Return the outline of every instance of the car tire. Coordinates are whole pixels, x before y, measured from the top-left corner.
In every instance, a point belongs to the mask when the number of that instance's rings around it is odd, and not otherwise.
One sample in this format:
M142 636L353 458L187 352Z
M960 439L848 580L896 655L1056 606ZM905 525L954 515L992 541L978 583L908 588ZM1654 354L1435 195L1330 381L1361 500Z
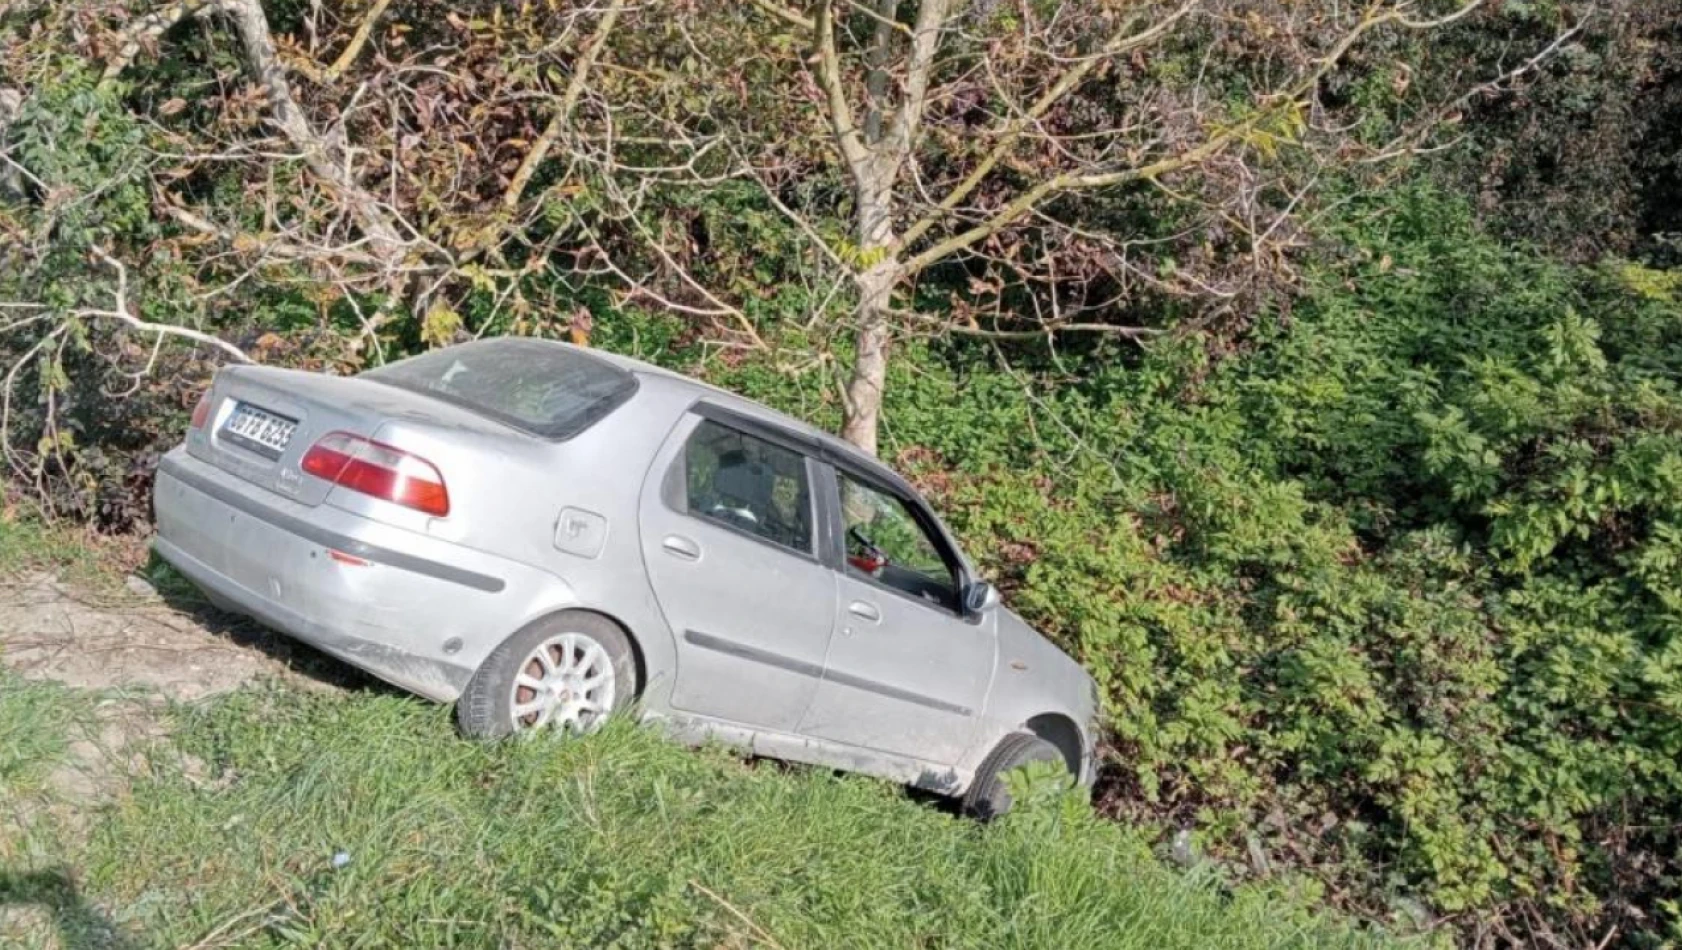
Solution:
M542 713L515 714L525 703L540 702L538 692L523 684L536 680L555 683L554 689L565 690L565 668L591 664L583 673L610 672L608 693L593 692L601 709L577 715L589 717L576 732L594 731L603 720L624 710L636 700L641 687L634 649L626 632L614 622L598 614L571 610L533 622L497 646L478 668L457 702L456 717L461 732L470 738L498 739L520 732L535 732L552 725L554 734L574 731L573 724L554 711L568 709L572 699L555 700L555 710L541 719Z
M1051 743L1032 733L1013 733L1005 737L983 761L962 800L962 809L965 814L982 821L989 821L1008 813L1012 806L1011 795L1003 779L1004 775L1014 769L1033 762L1048 761L1066 765L1062 752Z

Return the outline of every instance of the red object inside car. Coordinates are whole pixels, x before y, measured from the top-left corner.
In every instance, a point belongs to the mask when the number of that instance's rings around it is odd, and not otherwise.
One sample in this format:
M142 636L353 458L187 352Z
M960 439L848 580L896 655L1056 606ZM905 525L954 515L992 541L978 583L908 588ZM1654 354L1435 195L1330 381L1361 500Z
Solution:
M882 569L887 563L885 558L869 555L849 555L848 560L850 564L859 570L869 574L873 574Z

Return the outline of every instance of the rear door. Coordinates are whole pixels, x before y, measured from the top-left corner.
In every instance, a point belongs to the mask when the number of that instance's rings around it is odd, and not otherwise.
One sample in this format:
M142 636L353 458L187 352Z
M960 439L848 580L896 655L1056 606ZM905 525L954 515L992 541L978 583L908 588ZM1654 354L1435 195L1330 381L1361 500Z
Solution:
M991 680L996 656L993 611L968 619L959 608L961 562L919 503L860 474L838 468L825 491L836 492L834 508L845 553L838 578L837 630L828 654L824 678L799 728L804 734L944 765L955 763L970 744Z
M678 644L678 668L671 704L678 709L762 729L793 733L817 687L835 614L836 576L818 560L819 525L813 488L817 466L800 447L743 424L692 414L685 417L657 457L641 503L640 526L644 560L657 600Z

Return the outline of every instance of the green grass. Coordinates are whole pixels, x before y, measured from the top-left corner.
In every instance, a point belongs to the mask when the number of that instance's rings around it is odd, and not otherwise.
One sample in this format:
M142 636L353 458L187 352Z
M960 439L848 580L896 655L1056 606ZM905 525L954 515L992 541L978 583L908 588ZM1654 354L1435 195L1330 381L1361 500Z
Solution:
M56 683L27 681L0 667L0 803L7 803L19 795L37 791L39 782L45 772L62 759L70 741L66 724L74 700L70 692Z
M0 508L0 580L24 578L37 573L55 574L65 581L97 594L107 594L121 589L123 571L120 562L134 556L121 548L134 546L132 539L98 539L85 530L64 525L48 524L28 514L8 513Z
M149 771L95 827L79 859L83 890L144 947L211 943L240 946L795 947L1357 947L1380 943L1313 916L1282 891L1222 891L1213 881L1168 870L1124 827L1093 819L1084 805L1053 795L985 829L942 812L882 783L772 765L749 766L723 752L685 750L642 728L622 724L582 742L479 745L457 739L445 709L390 695L308 695L276 688L239 693L208 707L178 711L182 729L149 757ZM7 702L0 715L33 716L24 705Z
M83 915L61 858L65 849L60 816L53 816L46 781L53 768L66 760L71 738L69 724L73 722L75 695L57 684L26 681L0 666L0 946L21 948L102 945L81 940L102 935Z
M25 946L688 947L1266 948L1383 946L1385 940L1313 914L1311 896L1285 886L1236 888L1164 867L1133 830L1096 819L1084 803L1037 787L1024 790L1032 804L987 828L960 819L884 783L768 764L751 766L720 750L685 750L648 729L620 724L589 740L481 745L459 739L446 709L386 693L308 694L276 685L171 712L176 732L134 758L127 793L101 806L57 802L46 778L63 758L94 695L20 679L0 668L0 840L0 943ZM76 536L26 521L0 522L0 577L44 569L79 579L121 576ZM36 911L31 926L7 930L8 907Z

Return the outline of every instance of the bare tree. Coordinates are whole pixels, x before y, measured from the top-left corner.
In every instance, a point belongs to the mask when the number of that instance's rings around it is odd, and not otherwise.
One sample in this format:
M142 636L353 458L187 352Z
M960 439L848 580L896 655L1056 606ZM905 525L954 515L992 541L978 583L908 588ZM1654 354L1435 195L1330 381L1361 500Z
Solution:
M1286 222L1325 167L1408 153L1449 114L1448 103L1416 108L1417 120L1386 149L1362 142L1322 101L1323 86L1369 36L1420 34L1471 16L1483 0L1367 0L1350 4L1181 0L1050 5L952 0L822 0L804 8L753 0L753 7L807 44L806 69L816 89L811 105L822 114L851 189L850 243L830 254L854 289L855 356L845 388L844 438L874 453L891 344L896 332L953 332L1012 337L1083 331L1142 338L1157 330L1118 322L1111 311L1086 320L1057 305L1056 289L1086 257L1126 281L1175 284L1169 290L1235 300L1238 290L1187 272L1165 278L1130 265L1130 235L1077 227L1055 212L1070 201L1142 188L1200 207L1208 230L1230 234L1250 269L1259 271L1296 232ZM981 276L998 270L1051 287L1051 310L985 327L961 306L942 318L916 312L901 299L928 268L959 262ZM1158 58L1208 66L1217 55L1227 57L1224 88L1200 72L1171 82L1150 75ZM778 204L814 236L821 231L809 210Z

